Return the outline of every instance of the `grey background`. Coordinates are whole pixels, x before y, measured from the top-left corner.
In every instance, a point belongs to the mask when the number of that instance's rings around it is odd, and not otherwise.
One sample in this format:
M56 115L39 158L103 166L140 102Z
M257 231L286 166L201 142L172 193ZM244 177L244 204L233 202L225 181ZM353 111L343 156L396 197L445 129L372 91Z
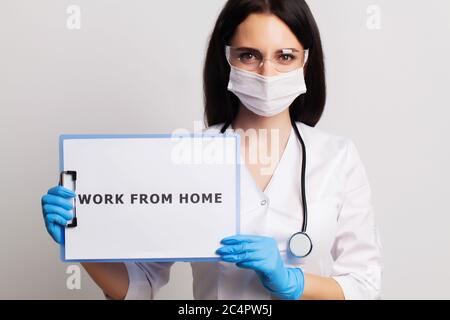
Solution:
M0 0L0 227L0 298L103 299L101 291L83 270L80 290L67 290L67 266L59 261L58 247L46 232L41 215L40 197L58 181L58 135L62 133L153 133L170 132L177 127L193 129L193 121L202 121L202 66L207 40L224 0L193 1L41 0ZM448 198L449 163L448 86L450 79L450 2L443 0L414 1L408 0L309 0L320 28L325 49L329 94L325 113L318 127L329 132L350 137L355 141L369 175L382 239L385 268L383 278L383 299L449 299L450 273L450 244ZM159 299L192 298L192 278L189 264L177 262L172 269L171 282L159 292ZM66 9L71 3L81 7L81 30L68 30ZM369 30L366 24L368 17L366 11L369 5L378 5L381 10L381 30Z

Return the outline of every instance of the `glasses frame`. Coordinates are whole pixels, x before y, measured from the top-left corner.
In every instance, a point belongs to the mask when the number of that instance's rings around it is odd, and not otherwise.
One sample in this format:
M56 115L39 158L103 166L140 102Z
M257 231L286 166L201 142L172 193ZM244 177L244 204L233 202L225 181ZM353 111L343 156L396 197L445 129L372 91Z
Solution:
M264 56L259 49L255 48L251 48L254 50L258 51L261 55L263 58L260 64L253 70L244 70L252 72L256 71L261 68L264 64L266 60L270 61L275 70L282 73L286 73L294 70L298 68L296 68L287 71L279 70L277 67L277 63L272 61L273 59L264 58ZM231 49L235 49L238 47L234 47L227 45L225 45L225 56L227 61L230 65L231 66L232 65L230 61ZM306 64L308 61L309 53L309 49L305 49L303 50L304 54L304 58L303 65L299 68L304 68ZM288 50L283 48L281 49L278 50ZM237 66L232 66L235 67Z

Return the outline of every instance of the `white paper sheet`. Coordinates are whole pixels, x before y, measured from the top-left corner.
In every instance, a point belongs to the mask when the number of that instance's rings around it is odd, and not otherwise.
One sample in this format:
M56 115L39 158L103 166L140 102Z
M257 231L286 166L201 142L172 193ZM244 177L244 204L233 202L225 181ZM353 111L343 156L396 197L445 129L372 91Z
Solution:
M238 135L229 134L212 136L187 135L175 140L168 135L88 136L60 135L60 171L72 170L77 172L76 191L76 210L78 225L74 228L65 228L65 245L62 249L62 259L66 261L99 260L142 260L155 259L159 261L176 260L191 261L217 259L215 251L220 245L220 239L239 232L239 156L240 145Z

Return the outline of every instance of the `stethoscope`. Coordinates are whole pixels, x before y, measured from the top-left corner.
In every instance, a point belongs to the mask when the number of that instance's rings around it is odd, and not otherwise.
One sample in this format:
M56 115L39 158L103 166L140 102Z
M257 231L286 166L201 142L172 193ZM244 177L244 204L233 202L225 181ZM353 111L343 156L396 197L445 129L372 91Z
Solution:
M302 227L301 231L293 234L290 238L288 242L288 246L290 253L294 256L298 258L302 258L308 256L312 250L313 245L311 240L306 231L307 227L307 205L305 191L305 182L306 160L306 151L304 142L300 134L294 119L291 116L291 123L297 136L297 137L301 144L302 148L302 159L301 182L301 187L303 214L303 220ZM223 134L231 123L230 121L225 123L220 132Z

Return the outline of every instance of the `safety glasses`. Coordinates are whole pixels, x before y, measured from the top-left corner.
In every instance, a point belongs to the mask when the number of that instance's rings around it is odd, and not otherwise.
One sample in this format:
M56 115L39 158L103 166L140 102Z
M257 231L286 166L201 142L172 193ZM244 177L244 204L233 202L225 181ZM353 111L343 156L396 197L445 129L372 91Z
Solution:
M234 47L226 45L225 48L226 60L232 65L236 67L247 71L254 72L261 68L267 60L271 62L274 68L279 72L288 72L304 67L307 61L309 50L299 50L295 48L286 48L280 49L272 53L268 58L263 55L259 49L247 47Z

